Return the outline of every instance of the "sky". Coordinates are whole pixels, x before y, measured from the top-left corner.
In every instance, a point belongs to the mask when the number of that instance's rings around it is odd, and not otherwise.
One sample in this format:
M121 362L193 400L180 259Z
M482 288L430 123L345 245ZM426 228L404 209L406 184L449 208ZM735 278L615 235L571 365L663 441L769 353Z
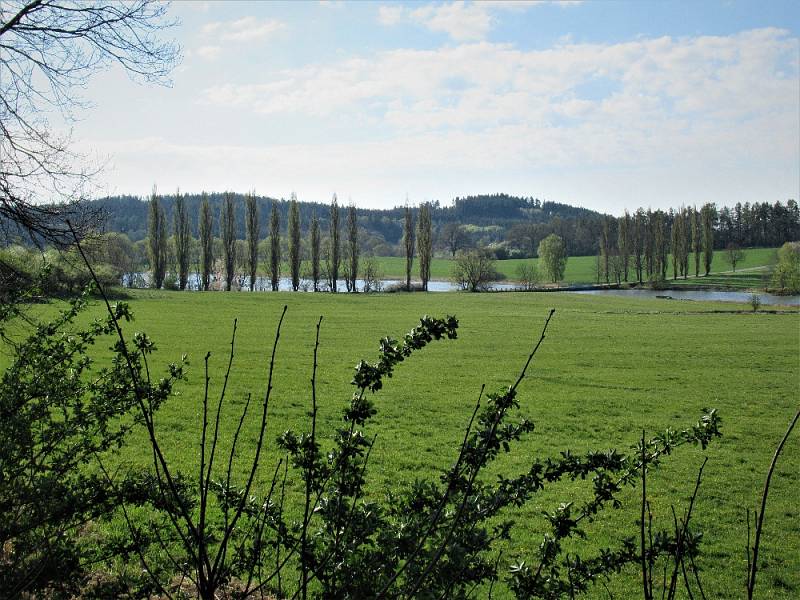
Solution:
M106 162L98 181L103 194L147 195L155 184L162 193L228 190L327 203L335 192L341 202L378 209L435 200L447 205L457 196L500 192L581 206L617 215L626 209L797 199L800 194L800 3L777 1L535 2L173 2L168 13L179 23L167 32L182 48L182 59L166 87L134 82L117 67L96 75L82 94L92 105L72 127L76 146Z

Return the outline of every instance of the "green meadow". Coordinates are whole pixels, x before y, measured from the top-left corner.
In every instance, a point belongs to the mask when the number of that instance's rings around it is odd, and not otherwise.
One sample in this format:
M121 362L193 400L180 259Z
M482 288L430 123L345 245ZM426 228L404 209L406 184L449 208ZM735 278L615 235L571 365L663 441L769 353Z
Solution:
M723 436L704 452L697 448L681 448L647 479L656 527L671 527L671 505L682 515L704 456L709 458L694 511L696 528L704 532L701 563L708 598L743 598L746 567L746 508L757 507L768 465L800 399L800 313L792 309L752 314L745 305L531 293L483 294L374 294L244 293L135 291L130 302L136 317L125 332L147 331L159 349L149 366L156 373L186 352L190 362L189 379L159 413L156 427L165 450L177 469L194 474L198 451L203 383L203 356L209 350L212 400L221 388L234 319L238 319L234 361L221 424L223 448L229 444L247 394L261 398L265 392L270 353L281 309L288 307L278 345L268 425L269 441L288 428L307 431L315 324L322 315L317 389L319 407L318 436L331 437L354 388L349 384L356 362L377 357L377 341L385 335L400 337L424 314L459 317L459 339L437 342L403 362L375 398L378 412L366 430L378 435L368 471L369 488L375 497L419 477L433 478L455 459L461 438L482 384L491 392L515 380L551 308L556 309L548 334L520 389L521 415L535 421L537 430L495 464L486 477L524 473L533 457L608 448L629 449L646 429L650 436L668 427L681 428L694 424L704 407L718 409L723 419ZM786 445L773 480L767 511L757 594L762 599L800 596L800 432L796 432ZM504 560L533 558L545 526L541 512L588 496L591 482L581 481L553 487L511 516L517 523L513 541L504 548ZM623 510L608 510L587 527L590 549L616 545L623 536L637 536L638 490L626 491ZM252 410L242 435L237 472L243 480L247 456L255 443L257 412ZM144 434L138 432L124 450L123 460L147 466L151 458ZM633 569L608 584L615 597L635 596L640 575ZM279 455L271 442L259 473L262 492L267 487ZM296 477L288 482L290 498L302 491ZM89 316L101 315L100 304L93 306ZM589 596L605 597L601 587Z
M726 262L724 251L715 251L709 277L702 276L703 269L701 256L701 276L673 282L671 256L668 271L669 284L682 285L728 287L743 289L764 287L769 278L769 269L777 260L775 248L754 248L745 250L745 257L737 266L737 272L732 274L730 265ZM596 256L581 256L568 258L564 279L568 284L591 283L596 282ZM384 277L391 279L405 279L405 257L380 257L378 261ZM505 279L515 281L519 264L524 263L538 264L538 259L509 259L496 261L496 267ZM448 258L434 258L431 267L431 278L445 280L452 276L454 261ZM418 263L415 259L412 279L418 280ZM690 273L694 273L694 255L690 255ZM628 278L633 281L633 267Z

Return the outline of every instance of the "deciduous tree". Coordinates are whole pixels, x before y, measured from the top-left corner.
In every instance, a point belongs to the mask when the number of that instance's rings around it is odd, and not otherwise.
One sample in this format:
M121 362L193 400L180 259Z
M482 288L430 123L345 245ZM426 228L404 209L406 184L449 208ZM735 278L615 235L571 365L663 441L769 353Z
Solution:
M149 223L148 246L152 276L151 285L156 289L161 289L165 278L167 263L167 225L165 212L154 186L149 205Z
M412 209L406 203L404 214L403 240L405 255L406 287L407 292L411 290L411 275L413 266L414 250L414 222Z
M172 43L159 40L159 33L172 24L163 19L168 5L148 0L137 0L123 3L74 1L4 0L0 5L0 155L0 216L39 239L60 245L72 244L73 234L65 223L68 218L79 237L99 223L99 212L79 201L90 193L91 176L98 170L70 148L70 138L55 133L47 117L54 113L70 122L76 118L76 110L84 106L78 92L85 88L93 74L113 63L121 66L131 77L148 82L165 82L179 55L179 49Z
M213 215L209 203L207 194L203 191L200 210L199 221L200 248L201 276L202 289L206 291L209 290L211 274L213 267Z
M417 233L417 248L419 257L420 269L420 274L423 290L428 292L428 283L430 278L432 255L432 232L431 209L430 203L425 202L420 206Z
M328 273L330 289L332 293L336 293L337 289L340 261L340 230L339 221L340 217L337 197L334 193L332 200L330 210L329 235L326 263Z
M302 250L301 247L301 234L300 215L296 195L292 193L290 204L289 221L289 257L292 287L295 292L299 289L300 281L300 270Z
M249 274L249 285L250 291L254 291L257 277L258 259L258 243L260 235L259 213L255 193L249 193L246 197L245 215L246 223L247 249L247 262L246 266Z
M311 261L311 273L313 289L315 292L319 291L320 273L321 243L319 218L313 213L310 231Z
M179 290L185 290L188 280L190 256L191 233L187 208L184 196L180 194L180 190L177 190L176 195L173 218L174 224L174 237L176 261L178 266L179 286Z
M554 234L550 234L539 243L538 250L538 255L542 265L547 275L551 282L557 283L563 279L567 260L567 255L566 246L562 238Z
M223 255L224 262L225 290L230 292L235 272L236 254L236 240L235 209L234 205L233 194L225 192L223 202L221 209L220 223Z
M272 291L279 291L281 259L280 228L280 217L277 202L273 201L270 218L270 265L271 287Z

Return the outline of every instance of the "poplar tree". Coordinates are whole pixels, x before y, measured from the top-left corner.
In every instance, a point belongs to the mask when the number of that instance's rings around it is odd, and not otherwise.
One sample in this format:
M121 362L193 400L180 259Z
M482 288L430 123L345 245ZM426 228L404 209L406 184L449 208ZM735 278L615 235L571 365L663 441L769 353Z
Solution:
M235 221L235 214L233 198L233 194L226 192L224 196L220 219L225 273L225 290L230 292L234 276L236 256Z
M430 208L430 203L425 203L420 206L417 230L417 249L419 257L420 269L420 275L423 290L428 292L428 282L430 278L430 268L432 253L432 228Z
M347 223L348 239L347 243L348 275L347 289L351 292L357 292L356 283L358 271L359 257L358 232L357 216L356 207L351 203L348 208L347 219Z
M301 247L301 237L300 214L296 195L292 193L290 202L289 223L289 258L291 274L292 288L295 292L299 289L300 281Z
M257 274L258 258L258 242L260 234L259 215L255 192L246 195L246 216L247 256L247 266L249 274L249 283L250 291L254 291Z
M411 292L411 274L413 265L414 251L414 228L413 213L407 203L405 207L404 220L403 239L405 251L406 265L406 290Z
M311 273L314 293L319 291L321 242L320 237L320 226L318 217L315 212L312 216L310 235L311 255Z
M279 291L281 251L280 242L280 219L277 202L273 201L272 205L270 221L270 263L271 285L272 291Z
M148 242L149 255L152 271L152 280L151 285L158 290L162 287L166 275L167 255L167 231L166 216L155 187L154 186L149 206L149 229Z
M610 272L609 268L610 240L610 221L609 217L603 217L600 242L600 248L602 259L602 263L601 267L604 275L605 281L608 284L610 280L609 278Z
M671 232L672 246L673 280L677 279L679 274L679 270L683 264L680 251L681 225L682 220L681 213L679 212L674 215L672 222L672 227Z
M645 214L642 208L639 208L634 215L633 220L633 232L631 238L631 246L634 259L634 266L638 283L643 283L643 260L645 237L645 229L646 225L645 220Z
M330 211L328 250L326 260L331 293L337 293L337 286L340 262L340 244L339 213L338 200L335 193L332 199Z
M201 257L201 281L203 290L208 290L210 285L210 278L213 265L213 215L208 200L207 194L203 192L202 197L198 228L200 237Z
M623 216L618 220L618 244L619 254L622 266L624 281L628 282L629 267L631 248L631 217L626 209Z
M699 277L700 265L700 259L702 240L700 221L700 216L695 205L694 209L690 208L689 212L691 220L691 240L695 266L695 277Z
M715 210L714 205L709 203L703 206L701 215L702 221L702 236L704 260L705 276L709 274L713 258L714 250L713 251L714 239L713 228L714 214Z
M176 193L175 208L173 217L174 225L174 231L175 253L178 266L179 282L179 290L185 290L187 285L189 270L191 234L188 215L185 199L178 190Z

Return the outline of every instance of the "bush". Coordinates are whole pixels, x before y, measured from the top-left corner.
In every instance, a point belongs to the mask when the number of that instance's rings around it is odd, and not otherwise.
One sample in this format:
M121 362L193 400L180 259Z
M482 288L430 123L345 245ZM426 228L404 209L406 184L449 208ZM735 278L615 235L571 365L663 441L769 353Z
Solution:
M492 282L498 280L500 276L495 267L495 261L487 251L477 249L459 253L453 267L453 279L460 289L472 292L485 291L489 289Z
M790 294L795 294L800 293L800 242L786 242L778 251L778 261L772 275L772 286L783 293Z

